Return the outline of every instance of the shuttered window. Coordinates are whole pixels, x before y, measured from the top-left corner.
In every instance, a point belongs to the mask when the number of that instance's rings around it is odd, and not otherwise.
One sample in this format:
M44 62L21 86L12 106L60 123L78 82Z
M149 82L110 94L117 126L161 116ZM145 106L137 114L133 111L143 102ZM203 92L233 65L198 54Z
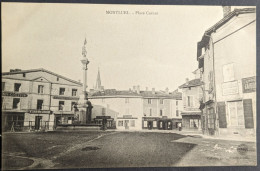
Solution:
M219 128L227 128L226 113L226 109L225 102L218 102L217 104L218 108L219 122Z
M252 103L252 99L245 99L243 100L244 114L245 124L245 128L254 128L254 123L253 114Z

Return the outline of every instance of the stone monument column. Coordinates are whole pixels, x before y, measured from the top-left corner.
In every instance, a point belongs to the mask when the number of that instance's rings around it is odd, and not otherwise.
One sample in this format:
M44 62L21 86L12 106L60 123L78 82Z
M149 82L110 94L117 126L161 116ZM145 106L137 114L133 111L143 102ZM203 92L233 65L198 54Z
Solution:
M82 64L83 76L82 94L80 96L79 103L78 101L79 116L78 120L79 120L81 124L86 124L87 116L87 108L88 106L87 104L88 96L86 88L87 90L87 66L89 63L89 61L86 56L87 56L86 46L87 42L85 38L84 44L82 48L82 56L81 60L80 60Z

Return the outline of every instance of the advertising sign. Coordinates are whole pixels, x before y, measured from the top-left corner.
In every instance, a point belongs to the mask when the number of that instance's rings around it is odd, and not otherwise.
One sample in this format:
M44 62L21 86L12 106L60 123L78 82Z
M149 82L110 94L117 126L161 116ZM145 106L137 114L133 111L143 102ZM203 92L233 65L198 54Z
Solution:
M6 96L19 97L26 97L29 96L25 93L13 92L2 92L2 96Z
M243 93L248 93L255 92L256 90L256 77L249 77L247 78L243 78L242 81Z

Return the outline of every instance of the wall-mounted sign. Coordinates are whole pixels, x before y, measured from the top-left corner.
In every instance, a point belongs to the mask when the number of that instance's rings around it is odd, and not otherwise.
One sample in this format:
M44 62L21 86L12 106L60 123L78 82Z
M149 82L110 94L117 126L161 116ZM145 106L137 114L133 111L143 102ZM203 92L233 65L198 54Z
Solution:
M247 78L243 78L242 81L243 93L248 93L255 92L256 90L256 77L249 77Z
M112 117L110 116L96 116L96 119L110 119Z
M53 96L53 99L57 99L68 100L79 100L79 97L73 97L63 96L59 96L55 95L57 96Z
M19 97L26 97L29 95L25 93L13 92L2 92L2 96L6 96Z
M223 83L222 86L222 92L223 96L228 95L238 94L238 83L237 81L233 81L231 82Z
M132 118L132 115L123 115L123 118L129 119L127 118Z
M49 114L52 112L49 110L29 110L29 113L34 114Z

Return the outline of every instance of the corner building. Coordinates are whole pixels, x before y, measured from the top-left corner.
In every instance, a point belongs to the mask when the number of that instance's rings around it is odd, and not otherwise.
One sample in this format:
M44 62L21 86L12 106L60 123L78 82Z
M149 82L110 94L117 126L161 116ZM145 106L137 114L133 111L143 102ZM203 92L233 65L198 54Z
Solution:
M197 59L202 76L202 81L206 84L203 86L204 92L204 98L202 107L205 120L205 132L211 135L219 135L250 136L256 136L256 53L256 8L245 8L243 9L237 9L225 15L223 19L222 19L210 28L206 30L202 38L198 43Z
M35 130L53 130L59 124L66 124L72 123L74 116L74 106L79 98L78 94L81 89L81 83L62 76L44 69L40 69L24 70L17 69L2 73L2 121L3 131L12 131Z

